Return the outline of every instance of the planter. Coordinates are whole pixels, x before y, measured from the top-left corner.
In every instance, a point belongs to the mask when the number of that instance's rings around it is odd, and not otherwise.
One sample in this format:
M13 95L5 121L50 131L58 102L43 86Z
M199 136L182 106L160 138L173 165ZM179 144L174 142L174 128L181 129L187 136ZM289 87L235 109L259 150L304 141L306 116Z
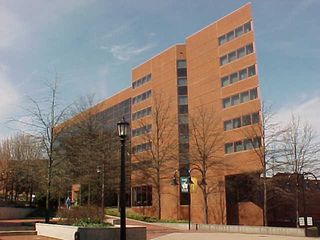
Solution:
M319 237L319 232L317 227L310 227L306 229L306 237Z
M116 240L120 239L120 227L118 226L106 228L96 228L82 227L53 224L36 223L36 230L39 235L56 238L64 240L97 240L112 239ZM138 226L133 226L127 225L126 234L127 232L127 240L146 240L146 227Z

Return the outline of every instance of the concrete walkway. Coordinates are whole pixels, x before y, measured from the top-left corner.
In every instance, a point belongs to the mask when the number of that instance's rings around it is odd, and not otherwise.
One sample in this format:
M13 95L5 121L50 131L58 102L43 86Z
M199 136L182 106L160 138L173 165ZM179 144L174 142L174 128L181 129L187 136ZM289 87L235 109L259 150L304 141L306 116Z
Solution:
M159 237L152 239L155 240L182 240L180 239L187 240L263 240L308 240L314 239L316 238L300 237L283 236L275 235L264 235L248 234L226 233L189 233L183 232L185 233L174 233Z

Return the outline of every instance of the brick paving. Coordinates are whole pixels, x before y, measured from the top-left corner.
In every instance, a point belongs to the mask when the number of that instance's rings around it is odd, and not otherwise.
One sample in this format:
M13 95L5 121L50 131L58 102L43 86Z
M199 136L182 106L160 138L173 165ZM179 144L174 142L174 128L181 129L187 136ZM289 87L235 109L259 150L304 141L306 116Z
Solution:
M153 224L146 223L139 221L132 220L127 219L126 223L128 224L126 225L134 225L145 226L147 230L147 240L149 240L164 236L173 233L181 233L186 232L186 231L170 228L157 225Z
M0 240L58 240L54 238L45 237L43 236L33 235L29 235L25 236L21 235L22 236L0 236Z

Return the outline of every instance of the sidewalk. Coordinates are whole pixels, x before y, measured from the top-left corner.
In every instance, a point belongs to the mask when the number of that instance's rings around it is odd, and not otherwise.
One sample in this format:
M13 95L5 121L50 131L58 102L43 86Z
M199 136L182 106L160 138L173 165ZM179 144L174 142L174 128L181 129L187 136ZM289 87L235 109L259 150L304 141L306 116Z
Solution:
M189 233L184 232L186 233L174 233L167 235L155 238L152 240L182 240L180 239L187 240L263 240L309 240L314 239L316 238L300 237L283 236L275 235L264 235L248 234L226 233L193 233Z

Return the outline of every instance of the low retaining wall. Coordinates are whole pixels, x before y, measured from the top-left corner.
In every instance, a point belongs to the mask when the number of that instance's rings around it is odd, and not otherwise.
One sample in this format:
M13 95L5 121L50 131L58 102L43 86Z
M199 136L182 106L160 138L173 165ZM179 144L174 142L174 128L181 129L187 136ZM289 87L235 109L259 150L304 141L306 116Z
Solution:
M77 231L81 240L93 240L91 239L97 240L112 239L116 240L120 239L120 230L119 226L107 228L88 228L82 227L70 226L55 224L50 224L36 223L36 230L39 235L56 238L64 240L74 240ZM146 227L134 226L128 225L126 229L127 236L127 240L146 240Z
M21 219L25 218L34 211L35 211L35 208L23 208L13 207L0 207L0 220L18 219Z
M258 234L280 235L289 236L295 236L304 237L305 235L305 229L301 228L294 228L272 227L266 227L248 226L228 225L224 225L204 224L191 224L191 228L192 230L196 230L197 229L201 231L214 232L239 233ZM160 225L173 228L187 230L188 228L188 224L182 223L162 223L158 225Z

